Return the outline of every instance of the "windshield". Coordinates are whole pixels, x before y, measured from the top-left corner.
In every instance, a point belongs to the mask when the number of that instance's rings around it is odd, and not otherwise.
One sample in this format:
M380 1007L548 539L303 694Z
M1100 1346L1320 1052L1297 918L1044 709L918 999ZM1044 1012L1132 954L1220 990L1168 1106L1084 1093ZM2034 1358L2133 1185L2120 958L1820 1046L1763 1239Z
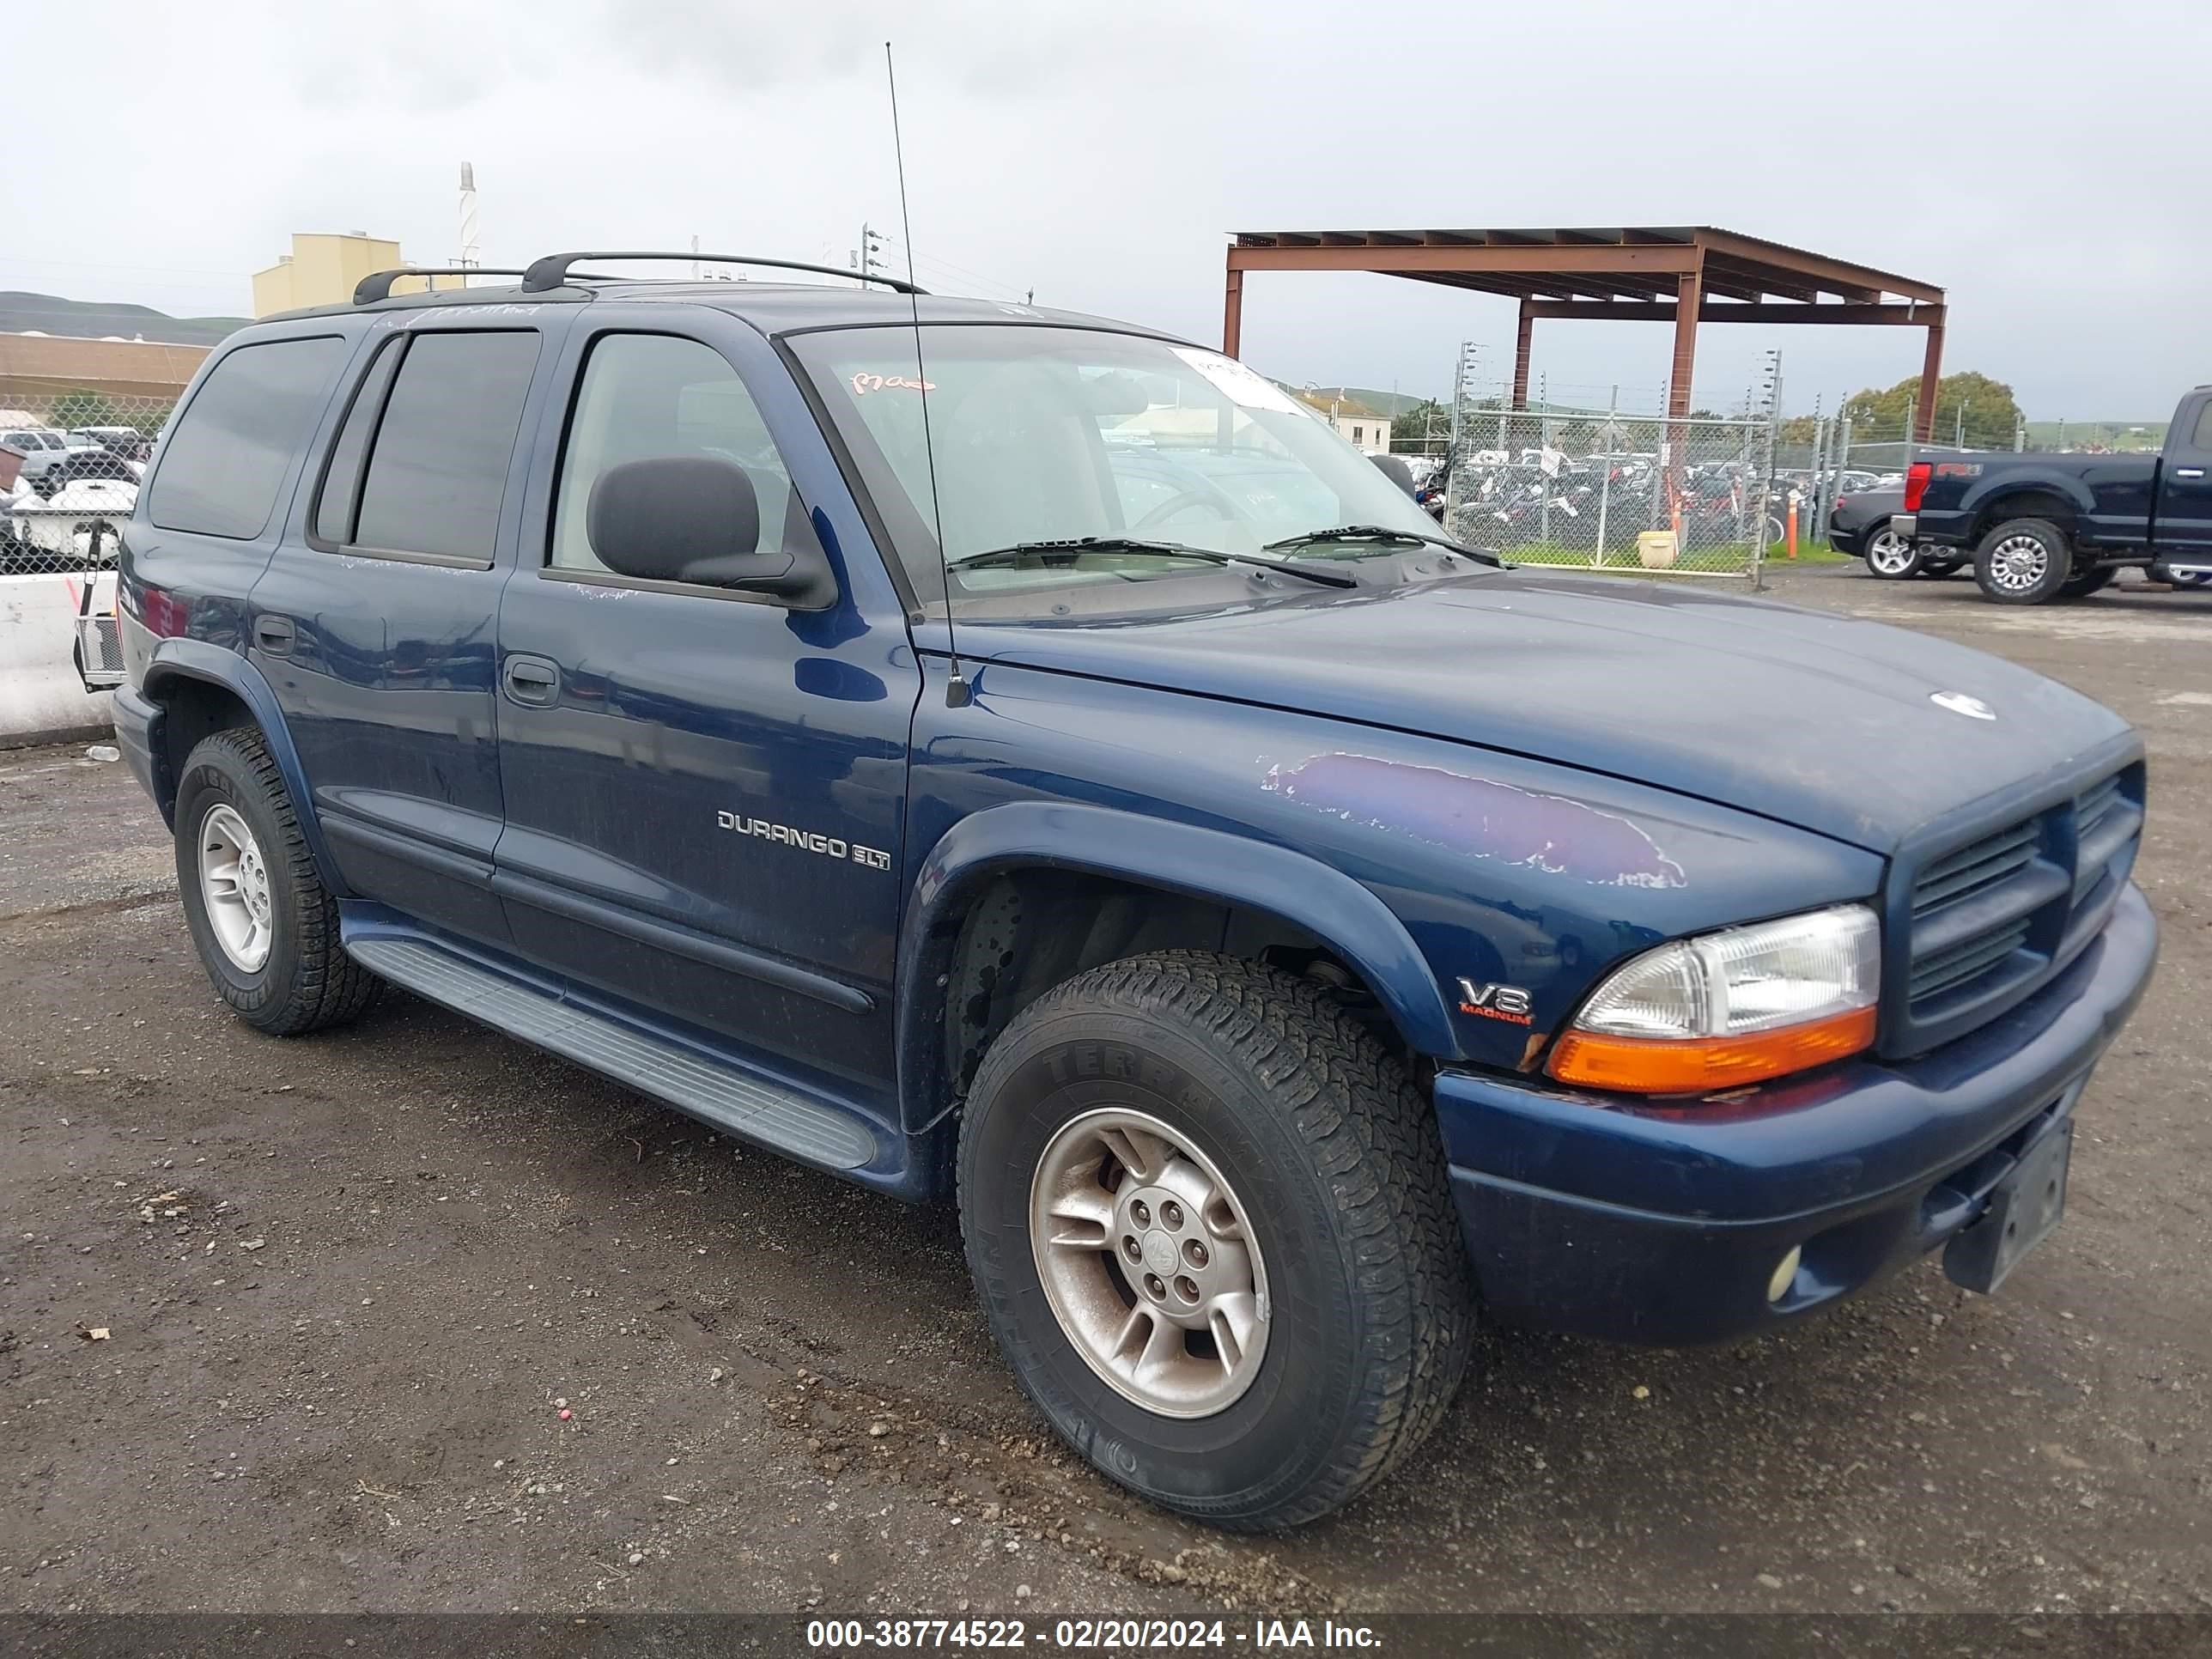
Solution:
M916 333L910 326L830 330L792 337L884 520L917 592L932 603L946 590L933 526L942 521L945 558L956 562L1026 544L1124 537L1273 560L1268 543L1355 522L1433 535L1435 526L1407 495L1322 418L1244 366L1212 351L1139 337L1040 325L924 325L920 332L926 383L916 374ZM1219 585L1227 580L1220 566L1127 550L957 570L951 579L953 607L987 599L1003 615L1006 600L1030 592L1140 582ZM1373 556L1370 543L1301 549L1300 558ZM939 511L931 511L933 453ZM928 447L921 416L927 397Z

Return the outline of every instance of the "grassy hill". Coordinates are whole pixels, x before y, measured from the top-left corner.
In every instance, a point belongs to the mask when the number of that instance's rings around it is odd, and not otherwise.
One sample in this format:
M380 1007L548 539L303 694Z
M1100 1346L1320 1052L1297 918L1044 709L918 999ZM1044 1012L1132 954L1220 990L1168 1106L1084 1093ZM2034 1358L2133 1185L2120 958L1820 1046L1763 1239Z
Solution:
M0 332L37 332L73 337L141 337L150 342L206 346L217 343L250 319L228 317L176 318L149 307L122 303L82 301L31 292L0 290Z
M2033 421L2026 422L2028 445L2032 447L2052 447L2060 441L2062 425L2064 441L2070 446L2096 445L2118 451L2156 451L2162 447L2168 422L2162 419L2145 422Z

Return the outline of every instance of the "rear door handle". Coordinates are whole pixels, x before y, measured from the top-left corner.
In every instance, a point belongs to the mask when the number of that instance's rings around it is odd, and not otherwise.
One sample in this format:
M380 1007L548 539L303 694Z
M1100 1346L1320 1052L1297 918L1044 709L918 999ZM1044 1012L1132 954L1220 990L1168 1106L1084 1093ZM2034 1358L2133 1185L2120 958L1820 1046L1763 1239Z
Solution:
M257 618L254 626L254 637L257 643L270 654L279 655L289 653L295 641L295 629L291 620L283 616L265 614Z
M511 701L526 706L538 707L550 706L557 700L560 679L557 665L545 659L525 655L511 655L505 660L501 678L503 690Z
M2205 470L2201 467L2186 467L2176 469L2175 476L2179 478L2194 480L2204 478Z

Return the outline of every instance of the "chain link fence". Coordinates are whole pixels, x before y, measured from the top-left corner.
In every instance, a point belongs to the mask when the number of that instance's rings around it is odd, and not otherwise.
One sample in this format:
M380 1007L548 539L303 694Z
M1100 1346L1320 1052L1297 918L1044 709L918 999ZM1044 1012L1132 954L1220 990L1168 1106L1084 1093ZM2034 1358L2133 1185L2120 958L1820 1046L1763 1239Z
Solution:
M1493 548L1519 563L1618 571L1650 576L1695 575L1746 579L1757 586L1762 562L1785 532L1775 470L1775 424L1770 414L1729 418L1623 413L1617 395L1598 408L1542 400L1516 410L1500 389L1463 386L1445 458L1443 524L1448 533L1471 544Z
M118 527L131 516L151 448L174 406L172 400L141 396L116 396L93 390L71 390L49 394L0 392L0 575L64 574L108 569L115 563Z

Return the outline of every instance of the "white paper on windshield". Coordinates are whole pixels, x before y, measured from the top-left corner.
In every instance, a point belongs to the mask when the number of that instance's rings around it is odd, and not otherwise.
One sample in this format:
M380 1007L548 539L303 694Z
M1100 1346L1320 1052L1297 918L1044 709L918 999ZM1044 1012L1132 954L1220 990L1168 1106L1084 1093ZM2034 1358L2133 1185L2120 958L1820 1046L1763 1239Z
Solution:
M1291 413L1307 412L1271 381L1235 360L1200 348L1173 347L1176 354L1241 407Z

